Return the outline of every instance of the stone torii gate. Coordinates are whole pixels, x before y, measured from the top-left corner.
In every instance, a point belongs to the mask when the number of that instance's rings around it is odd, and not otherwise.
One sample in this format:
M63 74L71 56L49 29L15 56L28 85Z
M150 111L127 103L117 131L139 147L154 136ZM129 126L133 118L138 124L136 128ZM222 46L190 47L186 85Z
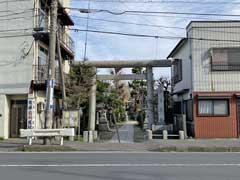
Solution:
M153 67L171 67L171 61L169 60L119 60L116 60L112 61L76 61L74 62L74 66L78 66L82 65L86 66L93 67L96 72L97 67L98 68L128 68L141 67L145 67L147 72L146 74L133 74L111 75L97 75L92 78L93 84L90 91L89 102L89 115L88 130L91 131L95 131L96 111L96 80L141 80L146 79L147 81L147 116L149 124L149 129L152 129L152 125L154 122L154 112L153 101L154 93L153 72Z

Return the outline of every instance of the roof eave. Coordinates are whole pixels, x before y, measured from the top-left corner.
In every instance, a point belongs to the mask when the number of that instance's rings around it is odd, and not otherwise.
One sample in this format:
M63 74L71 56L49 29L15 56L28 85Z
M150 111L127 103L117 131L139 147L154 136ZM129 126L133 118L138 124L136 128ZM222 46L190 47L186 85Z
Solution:
M167 59L172 58L178 51L187 41L187 38L182 38L177 44L167 57Z

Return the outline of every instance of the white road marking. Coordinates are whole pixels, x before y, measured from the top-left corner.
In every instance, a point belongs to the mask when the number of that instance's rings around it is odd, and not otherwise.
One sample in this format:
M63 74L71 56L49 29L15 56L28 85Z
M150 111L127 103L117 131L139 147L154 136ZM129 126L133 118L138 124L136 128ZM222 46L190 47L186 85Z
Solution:
M50 152L52 151L46 152L48 151L40 152L24 152L18 151L20 152L0 152L0 156L2 154L218 154L216 155L223 154L240 154L240 152L164 152L146 151L72 151L66 152L68 151L62 152Z
M170 154L168 155L174 154L178 155L179 154L193 154L198 155L196 154L202 155L200 154L208 155L212 155L210 154L217 155L225 154L227 155L236 154L240 154L240 152L159 152L141 151L83 151L63 152L59 152L46 151L42 152L0 152L0 156L2 155L13 154L17 154L15 155L22 154L26 154L24 155L33 154L53 154L89 154L154 154Z
M240 164L0 164L0 167L240 167Z

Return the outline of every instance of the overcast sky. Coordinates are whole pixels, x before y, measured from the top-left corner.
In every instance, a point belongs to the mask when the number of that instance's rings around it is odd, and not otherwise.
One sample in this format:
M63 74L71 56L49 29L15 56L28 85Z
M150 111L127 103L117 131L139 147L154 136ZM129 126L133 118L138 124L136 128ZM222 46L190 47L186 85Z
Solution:
M114 15L107 13L91 13L89 23L89 29L95 30L121 32L135 34L143 34L165 36L186 36L185 26L192 20L216 20L225 19L222 17L192 16L182 15L151 15L149 16L145 14L139 15L128 14L120 15ZM88 33L87 56L89 60L108 60L129 59L133 60L144 59L165 59L170 52L179 40L175 39L166 39L146 38L111 35ZM131 0L121 0L126 2L117 3L107 2L97 2L91 1L90 5L92 9L105 9L117 12L129 10L152 11L190 12L199 13L211 13L234 14L239 14L240 1L228 0L178 0L165 3L129 3ZM76 45L76 60L83 60L85 37L85 32L72 32ZM75 28L86 29L86 19L87 15L76 11L72 11L71 14L75 24ZM145 24L184 28L184 29L169 28L134 25L130 24L106 22L92 19L101 19L115 21L121 21L140 24ZM154 70L156 79L161 76L170 76L170 70L165 68L158 68ZM71 7L80 8L88 8L88 2L80 0L72 0ZM215 2L239 2L239 5L236 4L218 3ZM200 2L198 3L178 3L175 1L194 2ZM149 0L139 0L137 1L144 2ZM137 0L132 0L136 2Z

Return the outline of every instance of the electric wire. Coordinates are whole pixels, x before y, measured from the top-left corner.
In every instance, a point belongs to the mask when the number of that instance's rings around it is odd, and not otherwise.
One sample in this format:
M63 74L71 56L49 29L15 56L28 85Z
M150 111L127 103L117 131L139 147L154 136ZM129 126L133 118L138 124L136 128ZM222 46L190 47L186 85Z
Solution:
M232 5L236 5L240 4L240 2L238 1L233 2L229 1L188 1L182 0L184 1L170 0L146 0L142 1L138 0L91 0L91 2L98 3L122 3L141 4L145 3L152 4L157 4L155 3L162 4L173 4L177 3L182 4L194 4L209 5L213 5L224 4L228 5L228 4ZM72 0L77 2L81 1L84 2L89 0Z
M182 15L187 15L194 16L192 15L201 16L210 16L227 17L240 17L240 14L229 14L211 13L201 13L185 12L181 12L163 11L149 11L131 10L127 10L118 12L112 11L114 10L102 9L93 9L87 10L89 9L77 8L65 7L63 8L68 9L81 12L82 13L96 13L105 12L114 15L121 15L130 13L143 14L165 14Z
M222 42L240 42L240 40L236 40L220 39L203 38L181 37L183 36L166 36L154 35L140 34L126 33L118 32L106 31L94 30L90 30L89 28L88 32L104 34L116 35L129 36L137 37L148 38L152 38L169 39L173 39L171 40L180 39L187 39L203 41L207 41ZM83 29L78 29L70 28L69 30L77 32L84 32L87 30Z

